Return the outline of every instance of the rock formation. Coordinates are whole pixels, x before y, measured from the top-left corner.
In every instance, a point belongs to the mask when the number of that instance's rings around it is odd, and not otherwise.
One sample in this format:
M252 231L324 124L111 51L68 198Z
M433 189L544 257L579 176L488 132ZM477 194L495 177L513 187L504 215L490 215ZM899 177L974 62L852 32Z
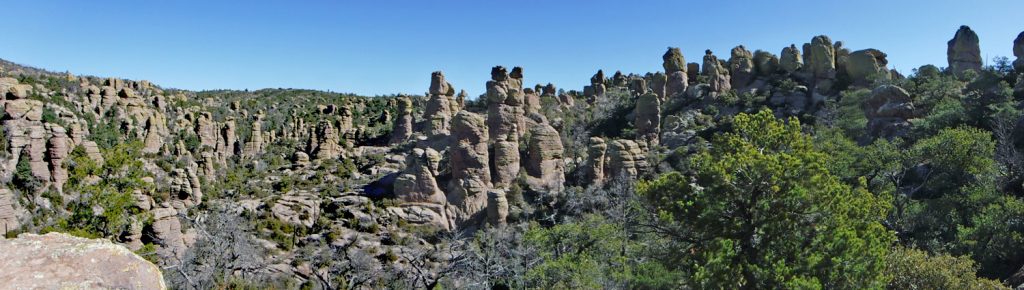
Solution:
M977 34L967 26L960 26L955 35L948 43L947 52L947 59L949 68L955 75L960 76L964 71L969 70L981 71L982 61L979 44L979 38Z
M8 232L13 231L19 228L21 224L20 217L23 213L14 194L10 189L4 188L0 188L0 237L5 236Z
M803 57L800 50L793 44L788 47L783 48L780 59L780 68L786 72L792 74L799 70L803 69Z
M814 87L814 92L825 95L831 92L836 76L836 62L835 64L836 54L831 39L824 35L820 35L813 38L811 43L805 43L803 49L805 65L803 68Z
M523 107L525 94L517 85L511 76L506 75L503 66L492 67L492 80L488 81L486 85L487 89L486 98L488 106L487 121L488 136L493 140L493 159L494 185L498 187L505 187L511 184L518 175L520 165L519 148L519 137L525 128Z
M713 55L711 50L706 50L703 60L702 74L707 78L711 91L716 92L724 92L730 90L731 86L729 72L726 65ZM672 82L671 77L669 82Z
M341 158L344 150L339 130L335 128L333 122L326 120L322 120L318 124L315 136L316 137L315 142L311 145L315 146L309 151L313 152L314 160L318 161L331 160L335 160Z
M149 231L152 232L153 241L157 248L157 254L161 257L165 259L181 258L187 248L186 246L181 223L177 216L178 211L173 208L168 207L164 208L158 208L151 211L154 220Z
M405 169L397 178L394 184L395 197L407 203L430 203L443 205L446 201L446 197L435 179L439 173L439 163L441 160L441 155L435 150L428 148L427 149L415 148L411 154L407 159L407 165ZM443 214L443 211L438 214Z
M252 129L250 139L248 142L246 142L242 150L243 157L252 158L262 154L264 150L264 137L262 125L263 114L257 114L253 123L252 124Z
M663 56L663 66L666 75L671 75L672 73L681 71L685 74L687 71L686 62L684 57L679 48L673 47L669 47L665 54Z
M396 108L398 116L395 119L393 130L391 134L391 143L396 144L404 142L408 140L412 137L413 129L413 111L411 99L408 97L403 95L396 98Z
M488 199L487 206L487 215L489 224L496 226L502 226L506 225L507 216L509 215L509 205L506 196L505 191L500 189L493 189L487 192Z
M604 75L603 70L599 70L596 74L592 76L590 81L590 85L584 88L584 95L589 98L598 97L603 97L606 92L606 87L604 83Z
M271 207L271 212L276 219L295 225L302 226L307 228L312 227L320 215L320 209L321 199L316 195L307 191L291 191L282 195Z
M1014 67L1017 72L1024 72L1024 32L1021 32L1015 39L1013 43L1013 53L1016 58L1013 64Z
M780 59L772 53L766 51L760 50L756 50L753 55L753 59L754 65L756 69L756 74L761 77L769 76L776 73L780 68Z
M3 288L16 289L166 289L162 274L157 266L138 256L123 246L115 244L105 239L86 239L59 233L49 233L44 235L24 234L15 239L7 240L0 239L0 260L0 281L4 281Z
M447 198L456 226L461 227L480 221L487 202L486 191L491 188L491 180L487 144L489 139L487 127L483 117L477 114L462 110L452 121L452 135L450 147L450 165L452 172L452 179L448 187Z
M913 117L914 107L909 93L900 87L892 85L883 85L873 90L869 99L862 104L862 108L868 120L867 129L867 135L873 138L881 138L890 139L903 136L909 132L910 124L908 120Z
M649 166L646 160L645 152L637 142L630 140L619 139L611 142L608 147L608 156L607 173L609 178L618 178L623 177L631 179L637 178Z
M453 114L451 103L452 99L450 97L454 95L454 90L446 80L442 72L436 71L432 73L430 91L424 112L424 118L428 120L425 134L429 136L446 136L450 134L449 128Z
M648 92L641 95L637 100L635 110L635 118L634 125L636 129L637 137L652 144L657 144L660 133L661 115L661 102L656 94L652 92Z
M211 114L208 112L203 112L198 116L196 123L195 132L199 138L201 146L207 146L211 148L216 148L217 144L217 128ZM254 124L254 134L256 130Z
M52 136L49 140L47 149L50 165L52 180L56 189L59 193L63 193L63 186L68 179L68 172L66 168L64 168L64 163L71 151L71 142L67 136L64 128L57 126L53 126L51 130Z
M876 49L866 49L853 52L846 58L845 70L853 85L864 86L869 85L871 81L878 79L889 79L889 71L886 66L888 62L886 58L886 54Z
M524 167L527 175L526 182L530 189L537 192L552 193L561 192L564 187L565 178L564 174L565 166L563 145L558 131L552 127L542 115L534 113L529 116L536 124L530 128L530 137L527 150L527 157ZM656 95L650 94L653 98L657 99Z
M728 62L731 79L731 86L738 89L743 88L750 84L754 80L755 74L755 70L753 54L742 45L740 45L731 49L731 56Z
M588 185L598 185L603 184L605 176L605 162L607 145L603 139L598 137L590 137L589 141L588 154L587 160L584 166L585 173L584 182Z

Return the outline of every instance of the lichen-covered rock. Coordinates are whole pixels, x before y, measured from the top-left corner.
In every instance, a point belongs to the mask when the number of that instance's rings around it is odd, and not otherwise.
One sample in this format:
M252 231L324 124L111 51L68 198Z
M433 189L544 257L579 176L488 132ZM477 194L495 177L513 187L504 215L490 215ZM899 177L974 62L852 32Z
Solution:
M527 159L524 166L527 174L526 182L530 189L537 192L554 193L561 192L564 187L565 178L564 173L565 166L564 155L564 149L558 131L552 127L542 115L534 113L529 116L537 124L530 128L530 138L527 150ZM650 94L656 100L656 95Z
M675 72L681 71L685 74L687 72L687 68L685 59L679 48L675 47L669 47L666 52L663 56L663 66L666 75L670 75Z
M824 35L813 37L811 43L804 43L804 58L806 65L805 70L809 72L812 77L816 80L835 79L836 69L835 59L836 55L831 39Z
M731 51L729 62L729 67L732 87L737 88L741 88L745 87L751 83L755 76L755 67L753 58L753 54L742 45L734 47Z
M760 76L769 76L773 74L780 69L780 61L778 57L771 53L766 51L761 50L757 50L754 52L753 59L754 65L756 69L756 74Z
M666 95L666 87L668 79L666 74L664 74L661 72L657 72L653 74L648 74L646 77L648 80L647 84L649 89L658 96L660 100L665 101L667 96Z
M105 239L86 239L55 232L43 235L23 234L16 239L4 240L0 239L0 261L0 279L3 283L2 288L13 289L166 289L162 274L158 267L138 256L123 246L115 244Z
M780 59L780 67L785 71L790 74L792 74L797 71L803 69L803 58L801 52L795 45L796 44L792 44L788 47L783 48Z
M950 69L954 74L960 76L965 70L973 70L977 72L981 72L982 61L979 43L979 38L977 34L967 26L963 25L958 29L954 37L947 44L947 59Z
M642 139L653 144L657 144L661 129L660 127L661 119L661 103L657 95L652 93L647 93L640 96L637 100L635 110L635 119L634 123L636 130L637 136Z
M452 135L450 147L450 165L452 172L452 177L447 194L447 198L456 226L462 227L477 223L482 220L487 200L486 193L491 187L491 180L487 144L489 139L488 130L483 117L477 114L462 110L452 121Z
M886 66L888 62L886 58L886 54L876 49L865 49L852 52L846 59L845 70L851 81L855 85L864 86L870 84L871 81L876 80L889 79L889 71Z

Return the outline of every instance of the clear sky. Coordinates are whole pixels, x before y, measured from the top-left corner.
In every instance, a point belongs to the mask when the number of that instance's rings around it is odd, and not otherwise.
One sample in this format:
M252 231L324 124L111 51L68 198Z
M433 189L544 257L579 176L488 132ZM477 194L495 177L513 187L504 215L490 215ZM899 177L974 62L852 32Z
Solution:
M426 92L432 70L443 70L456 89L466 89L473 97L483 92L492 65L524 66L525 84L552 83L564 89L581 89L597 69L640 73L661 70L661 56L668 46L680 47L689 62L698 62L705 49L712 49L719 57L728 58L728 50L738 44L779 54L784 45L808 43L814 35L825 34L852 49L876 48L888 53L890 65L905 73L923 64L946 65L946 43L962 23L970 26L980 35L983 57L1012 56L1012 41L1024 28L1024 0L982 0L738 1L540 1L492 1L486 0L422 1L92 1L2 0L4 25L0 29L0 58L55 71L150 80L162 86L196 90L211 89L308 88L370 95Z

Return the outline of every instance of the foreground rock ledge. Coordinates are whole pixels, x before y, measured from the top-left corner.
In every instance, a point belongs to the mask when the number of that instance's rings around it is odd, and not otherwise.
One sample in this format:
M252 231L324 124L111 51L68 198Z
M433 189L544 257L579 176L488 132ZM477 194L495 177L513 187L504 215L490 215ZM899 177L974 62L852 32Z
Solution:
M1 289L166 289L161 272L156 266L140 257L124 247L103 239L86 239L59 233L49 233L44 235L24 234L15 239L0 240L0 285Z

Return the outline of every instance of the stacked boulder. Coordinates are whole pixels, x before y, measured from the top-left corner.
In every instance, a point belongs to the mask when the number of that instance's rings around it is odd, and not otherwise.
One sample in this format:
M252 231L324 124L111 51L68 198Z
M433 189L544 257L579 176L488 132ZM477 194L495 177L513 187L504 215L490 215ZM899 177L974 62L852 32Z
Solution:
M432 74L430 87L426 106L424 110L424 115L427 120L426 133L428 137L439 136L446 136L450 134L449 128L453 114L452 107L452 98L454 95L454 88L445 79L444 74L440 71L435 71Z
M589 142L587 161L584 166L584 183L589 184L598 185L603 184L605 177L605 155L608 146L602 138L598 137L590 137Z
M335 160L341 158L345 149L342 147L340 131L334 127L334 123L329 120L322 120L318 124L315 136L315 141L311 143L312 147L309 151L313 153L314 161Z
M605 77L603 71L604 70L600 70L592 76L590 81L590 85L584 88L584 95L588 98L592 99L596 97L603 97L607 90L605 84L604 85Z
M265 146L262 126L263 114L256 114L255 119L252 124L252 130L250 140L246 142L242 150L242 157L252 158L262 154Z
M674 96L681 94L686 91L688 84L688 67L684 57L679 48L670 47L663 56L663 67L665 71L664 81L663 77L656 74L652 80L652 84L656 94L663 90L663 94L659 95L662 100L666 100Z
M788 74L792 75L803 68L804 64L803 59L801 52L795 45L792 44L788 47L783 48L779 62L780 68Z
M525 129L524 120L524 99L525 93L521 87L521 69L514 67L513 72L518 71L518 79L506 73L505 68L496 65L491 72L492 79L486 83L487 91L485 97L488 105L487 122L488 135L492 141L494 173L493 178L494 185L498 187L506 187L512 184L518 175L520 166L519 147L519 138L521 134L521 130Z
M635 179L647 170L648 164L646 158L644 144L631 140L620 139L609 142L608 151L607 177L614 178L624 177L628 179Z
M967 26L960 26L955 35L947 44L947 59L950 69L955 75L960 76L967 70L973 70L977 72L981 72L982 61L979 44L979 38L977 34Z

